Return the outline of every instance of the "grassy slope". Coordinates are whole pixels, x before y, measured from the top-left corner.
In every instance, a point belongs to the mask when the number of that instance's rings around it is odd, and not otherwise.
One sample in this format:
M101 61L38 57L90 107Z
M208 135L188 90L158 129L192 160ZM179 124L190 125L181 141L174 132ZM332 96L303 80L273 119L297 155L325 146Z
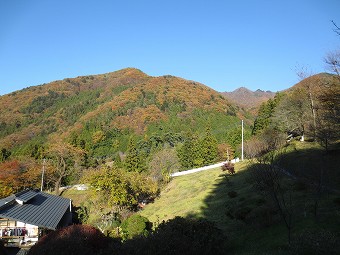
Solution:
M270 197L264 197L253 188L250 172L246 163L238 163L236 167L237 174L226 179L219 168L211 170L174 178L155 202L146 206L140 214L148 218L155 223L178 216L189 217L203 217L215 222L227 235L232 253L237 254L287 254L287 230L277 214L273 216L273 221L268 220L262 212L266 212L266 206L270 206ZM291 190L294 205L292 231L293 236L296 240L303 230L310 230L314 231L325 230L337 233L340 222L338 215L340 211L340 205L334 202L336 198L340 199L340 195L335 192L329 192L322 195L319 201L319 215L317 221L313 215L314 190L300 186L294 181L288 178L283 181ZM314 157L324 152L314 145L307 144L303 145L297 144L294 149L290 148L286 158L286 166L297 169L304 162L309 162L307 170L311 170L313 164L319 168L320 164L316 164L320 157ZM226 215L228 210L236 214L245 209L251 209L246 221L232 219ZM328 155L329 159L333 164L326 167L335 170L339 165L336 152L334 157ZM231 191L236 191L238 196L231 198L227 195Z
M161 195L154 203L147 205L141 214L153 222L157 222L159 220L165 220L170 219L176 216L181 216L185 217L189 216L202 217L204 216L204 208L208 207L205 202L206 198L213 194L215 189L223 179L220 168L216 168L208 171L203 171L188 175L177 177L174 178L162 192ZM222 205L224 198L215 200L214 203Z

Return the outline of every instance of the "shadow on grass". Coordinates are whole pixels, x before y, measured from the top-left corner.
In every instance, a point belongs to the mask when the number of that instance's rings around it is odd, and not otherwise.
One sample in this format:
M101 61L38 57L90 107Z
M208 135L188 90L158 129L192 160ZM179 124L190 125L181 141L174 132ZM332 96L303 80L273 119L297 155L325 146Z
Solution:
M271 197L254 188L254 182L251 175L253 166L244 164L234 175L225 177L222 171L211 194L205 198L202 210L205 218L215 223L226 234L231 252L235 254L269 254L288 254L296 252L302 252L312 249L312 254L321 254L325 252L332 255L339 242L340 233L338 227L340 223L339 215L340 211L340 197L338 191L340 183L340 149L327 154L321 149L304 149L291 151L281 155L275 163L297 176L297 180L283 175L282 184L284 188L283 195L287 198L291 197L291 210L293 217L292 243L288 245L287 231L277 207ZM329 190L323 189L319 198L314 185L320 179L320 173L323 173L323 184L328 186ZM313 209L316 200L318 204L318 218L313 213ZM305 183L307 179L312 185L301 185L301 179ZM318 247L313 247L317 243L323 243Z

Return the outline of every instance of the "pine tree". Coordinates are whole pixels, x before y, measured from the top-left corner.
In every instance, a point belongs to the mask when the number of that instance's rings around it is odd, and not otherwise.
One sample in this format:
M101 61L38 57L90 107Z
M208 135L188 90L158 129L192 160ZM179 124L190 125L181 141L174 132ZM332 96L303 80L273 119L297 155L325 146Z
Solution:
M274 98L275 99L270 99L266 102L261 105L258 112L258 115L255 120L254 125L252 132L253 135L259 134L264 130L270 126L271 122L271 116L272 118L274 112L277 105L280 101L282 96L280 93L277 93Z
M198 141L198 135L196 134L189 133L185 139L185 140L182 146L178 151L178 155L181 164L184 169L188 169L194 167L201 166L202 162L201 156L200 145Z
M143 172L146 168L144 160L141 158L137 149L135 138L131 137L128 144L127 153L124 164L126 168L129 172L135 171L136 172Z
M210 129L209 126L206 130L205 135L201 142L201 149L203 161L203 164L201 165L208 165L214 163L217 158L218 151L217 148L218 145L217 140L212 134Z

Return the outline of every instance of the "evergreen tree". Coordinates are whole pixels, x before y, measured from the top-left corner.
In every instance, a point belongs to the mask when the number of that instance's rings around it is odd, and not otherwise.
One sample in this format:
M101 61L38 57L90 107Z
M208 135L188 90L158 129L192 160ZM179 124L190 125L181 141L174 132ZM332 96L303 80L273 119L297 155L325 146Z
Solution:
M183 145L179 148L178 152L178 156L181 164L184 169L188 169L194 167L195 163L194 164L195 158L197 162L197 156L198 158L199 154L197 150L197 141L198 137L191 133L189 134L188 134L184 141Z
M271 123L271 118L273 115L274 111L282 96L280 93L277 93L274 98L275 99L270 99L266 102L261 105L258 112L258 115L255 120L254 125L252 132L253 136L260 133L267 128L268 128Z
M193 163L192 167L198 168L203 166L205 161L204 156L203 148L202 146L202 142L203 141L199 140L198 135L194 137L192 149L192 153Z
M125 165L126 169L130 172L134 171L137 172L143 172L146 168L145 162L139 154L139 152L138 152L135 139L132 137L131 137L128 144L127 152L125 160Z
M213 136L209 127L206 129L205 136L200 143L201 143L201 149L203 161L203 165L208 165L214 163L217 158L217 145L218 147L217 139Z

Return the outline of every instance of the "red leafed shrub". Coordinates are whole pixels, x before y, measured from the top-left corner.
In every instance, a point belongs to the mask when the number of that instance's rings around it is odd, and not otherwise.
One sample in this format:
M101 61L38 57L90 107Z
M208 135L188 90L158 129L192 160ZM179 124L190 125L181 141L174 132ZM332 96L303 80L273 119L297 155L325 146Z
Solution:
M234 164L230 162L227 162L223 164L221 168L222 168L222 171L227 171L227 173L233 175L231 174L235 174L234 165Z
M110 239L106 237L97 229L91 226L85 225L73 225L68 227L54 231L41 238L30 250L28 254L31 255L67 255L71 254L78 255L88 255L97 254L106 250L110 242Z

